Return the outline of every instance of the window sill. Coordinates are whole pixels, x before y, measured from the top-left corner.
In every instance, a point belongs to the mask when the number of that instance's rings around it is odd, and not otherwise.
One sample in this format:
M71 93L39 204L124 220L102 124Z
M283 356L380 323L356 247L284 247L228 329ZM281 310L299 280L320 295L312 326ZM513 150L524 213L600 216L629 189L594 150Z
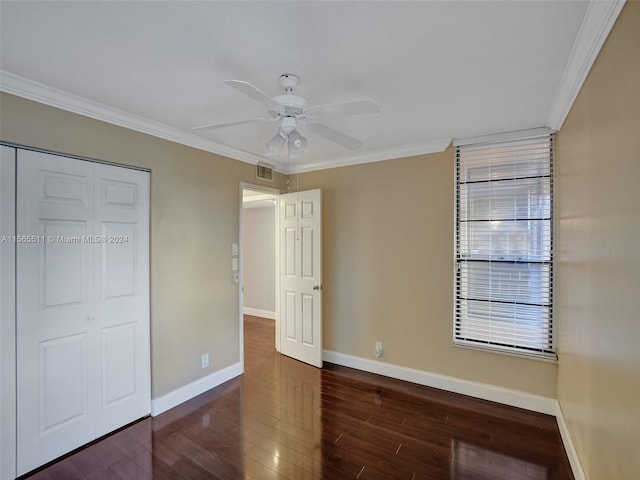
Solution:
M540 361L548 363L558 364L558 358L556 353L540 353L540 354L524 352L517 349L511 349L507 347L485 346L469 342L454 339L453 344L454 347L479 351L522 358L532 360Z

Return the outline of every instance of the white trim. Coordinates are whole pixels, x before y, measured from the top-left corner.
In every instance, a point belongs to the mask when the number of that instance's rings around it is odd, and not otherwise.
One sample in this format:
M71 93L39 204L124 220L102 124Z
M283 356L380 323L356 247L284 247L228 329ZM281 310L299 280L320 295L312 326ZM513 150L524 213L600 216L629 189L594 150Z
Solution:
M539 361L553 363L557 364L558 359L556 353L531 352L531 353L526 352L514 347L507 347L492 345L487 345L479 344L476 342L457 339L454 331L453 342L453 347L457 348L461 348L493 353L501 355L524 358Z
M15 337L16 320L15 313L15 264L16 246L15 242L5 242L0 244L0 405L0 479L12 479L16 477L16 388ZM2 145L0 161L0 234L10 236L15 234L15 175L17 150L13 148Z
M575 480L587 480L587 479L578 455L569 429L563 414L560 403L556 400L556 417L560 433L567 456L570 463Z
M4 71L0 69L0 91L4 92L64 110L109 123L181 144L227 157L252 164L264 161L263 157L244 151L208 140L194 134L188 133L173 127L157 122L86 99Z
M423 385L465 395L550 415L556 415L556 399L524 392L466 380L401 366L330 351L323 350L323 360L332 363Z
M162 396L152 400L151 405L151 415L156 416L195 397L232 379L242 374L242 364L238 362L211 374L196 380L188 384L178 388Z
M281 316L280 293L281 284L280 271L280 194L276 199L274 222L275 238L274 242L275 244L275 294L276 292L275 305L276 308L275 313L275 347L277 352L281 352L280 333Z
M588 74L626 1L624 0L610 0L608 1L590 1L576 38L547 120L547 125L554 130L560 130Z
M243 218L244 210L243 206L244 202L244 182L240 182L238 192L238 234L237 238L238 250L238 261L239 265L238 272L238 332L238 345L240 369L244 373L244 324L243 309L244 301L243 284L244 280L243 273L244 268L243 241ZM232 271L232 276L236 273Z
M334 159L329 163L325 162L319 162L310 164L292 165L286 173L291 174L301 173L331 168L377 162L387 160L400 159L413 156L441 152L445 150L451 143L452 138L446 138L419 144L406 145L401 147L377 150L340 158Z
M248 307L243 307L243 314L248 315L265 318L275 320L276 316L276 312Z
M487 135L457 139L454 139L453 144L454 147L476 144L492 143L520 139L530 138L547 135L555 133L555 131L547 127L540 127L536 128L515 131L496 134Z

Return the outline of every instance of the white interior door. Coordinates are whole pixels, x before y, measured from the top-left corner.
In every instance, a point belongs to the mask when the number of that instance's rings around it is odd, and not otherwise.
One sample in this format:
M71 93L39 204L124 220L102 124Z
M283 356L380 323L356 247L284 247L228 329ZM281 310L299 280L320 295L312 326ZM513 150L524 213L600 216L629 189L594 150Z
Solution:
M144 173L31 151L19 150L17 166L17 202L16 229L20 241L17 245L17 313L17 470L21 475L149 412L148 241L148 213L139 214L148 207L148 176Z
M322 367L322 250L321 245L322 233L321 190L318 189L280 195L280 273L281 277L280 288L280 353L317 367Z

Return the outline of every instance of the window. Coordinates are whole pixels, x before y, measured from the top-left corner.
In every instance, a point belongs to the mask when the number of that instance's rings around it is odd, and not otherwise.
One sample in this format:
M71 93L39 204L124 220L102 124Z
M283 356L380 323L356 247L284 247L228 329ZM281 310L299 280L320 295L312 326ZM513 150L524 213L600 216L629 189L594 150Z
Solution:
M552 246L553 184L553 155L554 135L547 134L538 137L490 143L464 145L456 147L456 214L454 343L544 358L555 359L553 339L552 298L553 256Z

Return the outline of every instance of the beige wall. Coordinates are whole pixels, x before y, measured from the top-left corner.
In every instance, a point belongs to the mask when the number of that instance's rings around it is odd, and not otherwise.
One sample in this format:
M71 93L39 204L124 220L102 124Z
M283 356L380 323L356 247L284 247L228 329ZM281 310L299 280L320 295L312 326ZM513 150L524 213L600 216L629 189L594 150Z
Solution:
M321 188L323 192L323 338L325 349L374 360L374 344L377 339L383 341L384 353L381 361L435 373L556 398L557 365L550 363L452 346L454 210L454 152L449 149L441 153L306 173L299 176L299 189Z
M640 315L638 305L640 287L640 2L627 2L597 59L558 137L558 150L556 166L557 186L557 285L556 310L559 327L559 370L558 397L588 480L640 479Z
M3 93L0 99L0 140L8 142L106 161L151 169L151 286L152 386L154 398L239 361L238 286L232 282L231 259L231 243L238 241L239 181L257 183L254 166L28 101ZM206 352L210 353L210 368L203 370L200 365L200 355ZM285 178L276 174L276 182L265 185L284 188Z

